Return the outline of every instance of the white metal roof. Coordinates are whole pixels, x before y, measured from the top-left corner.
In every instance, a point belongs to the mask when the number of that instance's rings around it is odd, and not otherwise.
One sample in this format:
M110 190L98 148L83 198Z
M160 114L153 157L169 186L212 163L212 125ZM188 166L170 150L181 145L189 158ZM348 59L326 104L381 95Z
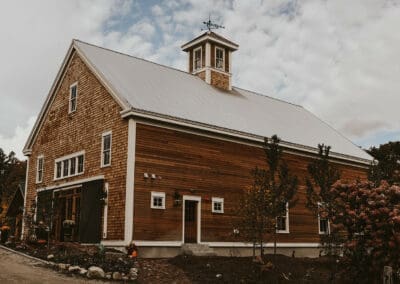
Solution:
M335 130L302 107L269 97L234 87L230 93L211 86L195 75L124 54L74 40L74 45L77 49L96 70L104 78L120 99L128 103L128 107L176 118L263 137L270 137L276 133L284 141L302 146L316 148L319 143L324 143L332 147L332 153L349 156L366 161L372 160L371 156L350 141Z

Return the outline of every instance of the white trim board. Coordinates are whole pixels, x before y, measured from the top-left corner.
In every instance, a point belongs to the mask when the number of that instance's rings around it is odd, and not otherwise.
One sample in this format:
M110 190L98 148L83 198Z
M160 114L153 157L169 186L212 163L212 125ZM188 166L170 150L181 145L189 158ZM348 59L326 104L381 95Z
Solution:
M58 184L37 189L36 192L38 192L60 188L71 186L79 184L97 180L104 179L104 175L97 175L99 176L95 176L87 178L80 179L68 182L60 183Z
M135 240L133 241L137 246L150 247L181 247L184 243L180 241L153 241ZM249 248L254 245L250 243L240 242L201 242L198 244L203 244L208 245L211 247L238 247ZM280 242L276 244L278 248L319 248L322 244L313 242L307 243L284 243ZM103 240L101 243L108 246L124 246L128 244L123 241L114 241L110 240L110 241ZM267 243L262 246L268 248L274 247L274 243ZM256 247L260 247L258 244Z
M128 139L127 166L126 179L125 202L125 214L124 237L124 242L128 244L133 238L133 234L134 210L134 181L135 167L136 145L136 121L133 119L129 119L128 128Z

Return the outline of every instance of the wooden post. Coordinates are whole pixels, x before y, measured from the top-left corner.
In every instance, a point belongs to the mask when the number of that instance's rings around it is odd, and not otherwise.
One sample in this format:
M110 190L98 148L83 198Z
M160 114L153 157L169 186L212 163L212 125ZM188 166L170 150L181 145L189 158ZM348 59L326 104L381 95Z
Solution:
M384 266L383 277L383 284L393 284L393 272L392 267L388 266Z

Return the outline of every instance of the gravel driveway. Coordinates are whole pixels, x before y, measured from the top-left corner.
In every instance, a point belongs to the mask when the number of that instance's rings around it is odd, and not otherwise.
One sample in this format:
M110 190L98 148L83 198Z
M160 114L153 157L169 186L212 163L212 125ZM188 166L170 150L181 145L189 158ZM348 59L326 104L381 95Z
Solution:
M91 280L87 280L73 276L69 276L58 273L55 271L45 267L42 262L19 255L0 247L0 283L67 283L65 282L72 283L108 283L103 281L102 282Z

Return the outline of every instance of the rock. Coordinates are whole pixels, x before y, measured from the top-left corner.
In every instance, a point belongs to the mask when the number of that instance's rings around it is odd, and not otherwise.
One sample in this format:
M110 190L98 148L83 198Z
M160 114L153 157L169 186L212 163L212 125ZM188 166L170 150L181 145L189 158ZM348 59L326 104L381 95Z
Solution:
M58 265L58 269L62 271L68 270L68 269L70 265L69 264L59 263Z
M207 268L210 268L211 266L208 262L206 265Z
M260 267L261 271L265 272L266 271L272 271L270 270L274 269L274 265L273 263L269 261L270 262L268 262L264 265L263 265Z
M129 276L136 276L137 278L138 270L137 268L131 268L129 272Z
M254 263L264 264L264 262L261 257L262 256L256 256L253 260Z
M121 280L122 278L122 276L120 272L113 272L112 277L112 279L117 280Z
M130 279L128 278L130 277L124 276L123 275L122 280L126 281Z
M111 279L112 277L111 273L106 273L105 278L107 279Z
M50 260L54 259L54 255L53 254L49 254L47 257L48 260Z
M90 266L86 274L88 278L104 278L105 274L105 272L100 267L94 266Z
M73 273L81 272L80 271L81 268L78 266L71 266L68 268L68 272Z
M219 279L220 279L224 276L221 274L216 274L216 278Z
M79 269L79 274L83 276L86 275L88 271L86 269L82 268Z

